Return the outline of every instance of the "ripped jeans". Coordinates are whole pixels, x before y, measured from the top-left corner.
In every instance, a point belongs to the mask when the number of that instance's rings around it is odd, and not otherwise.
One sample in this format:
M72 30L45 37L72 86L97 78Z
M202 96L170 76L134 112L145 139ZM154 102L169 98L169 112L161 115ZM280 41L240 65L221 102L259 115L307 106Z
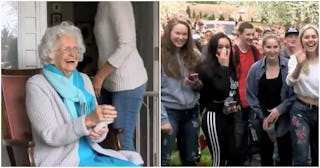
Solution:
M318 166L318 110L313 109L297 100L293 105L291 110L290 119L291 119L290 126L290 130L292 142L293 156L293 165L304 166L309 165L308 160L309 148L310 150L312 162L312 166Z
M171 158L171 154L176 142L177 142L177 146L179 151L181 161L183 166L196 166L196 160L195 156L198 145L198 140L200 129L199 107L197 104L194 108L185 110L178 110L174 109L166 108L169 120L173 130L172 134L161 132L161 166L169 166Z

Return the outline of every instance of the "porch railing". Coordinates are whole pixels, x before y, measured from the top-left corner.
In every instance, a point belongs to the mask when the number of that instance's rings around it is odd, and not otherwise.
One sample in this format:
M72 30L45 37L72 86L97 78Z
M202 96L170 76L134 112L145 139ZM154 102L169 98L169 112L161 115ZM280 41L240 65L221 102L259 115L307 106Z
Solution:
M147 166L159 166L159 146L160 136L159 119L160 115L159 114L159 93L154 91L147 91L144 96L144 100L141 109L141 111L138 117L136 129L136 150L141 154L143 158L145 163L144 165Z

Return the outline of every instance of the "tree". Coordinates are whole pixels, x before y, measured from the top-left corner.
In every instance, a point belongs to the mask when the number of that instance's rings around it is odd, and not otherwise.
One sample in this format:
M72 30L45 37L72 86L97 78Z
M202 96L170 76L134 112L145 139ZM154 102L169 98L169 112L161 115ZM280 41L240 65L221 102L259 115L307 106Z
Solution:
M265 21L265 22L270 24L273 23L278 23L281 25L289 25L292 20L296 20L298 23L303 24L310 23L314 24L318 27L319 13L319 2L317 1L292 1L284 2L286 1L274 2L270 2L256 1L258 10L259 8L259 12L261 15L261 21Z
M225 18L223 14L220 14L218 20L225 20Z
M238 21L240 22L243 21L241 14Z
M215 20L215 17L214 12L211 16L211 19L209 20Z
M187 6L186 13L187 13L190 18L191 16L191 10L189 6Z
M260 22L263 23L267 23L268 21L266 17L265 16L261 16Z
M213 14L209 16L208 15L208 20L215 20L215 15Z
M229 14L228 21L234 21L235 19L231 16Z
M193 10L192 14L192 18L195 18L196 12L195 14L195 10Z

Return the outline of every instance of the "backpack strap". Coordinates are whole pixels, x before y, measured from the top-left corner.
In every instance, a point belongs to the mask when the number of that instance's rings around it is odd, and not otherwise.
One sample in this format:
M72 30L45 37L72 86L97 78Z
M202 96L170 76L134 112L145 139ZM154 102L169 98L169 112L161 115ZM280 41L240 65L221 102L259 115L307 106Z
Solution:
M235 58L234 56L235 59L234 60L236 68L239 64L240 62L240 50L238 46L236 45L233 46L235 50Z
M240 62L240 50L238 46L236 45L233 46L235 50L235 65L238 66ZM259 60L258 56L258 52L255 46L251 45L250 45L254 58L254 62L258 61Z
M251 45L252 52L254 57L254 62L258 61L259 60L258 56L258 52L255 46Z
M240 72L240 68L238 69L238 67L240 63L240 50L238 46L237 45L233 45L234 50L235 48L234 64L235 66L238 70L237 74L238 73L237 77L238 76L239 78ZM258 56L258 52L255 46L251 45L249 46L251 47L254 59L254 63L255 62L259 60Z

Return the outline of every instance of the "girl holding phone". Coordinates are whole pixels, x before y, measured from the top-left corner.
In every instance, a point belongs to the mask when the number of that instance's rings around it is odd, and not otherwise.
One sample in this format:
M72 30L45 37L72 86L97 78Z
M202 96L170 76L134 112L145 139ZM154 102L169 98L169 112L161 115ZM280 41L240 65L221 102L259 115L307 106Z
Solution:
M207 141L212 158L212 166L215 166L240 165L239 155L238 154L235 145L235 115L241 115L240 111L239 101L238 86L239 86L236 75L236 69L233 63L233 56L231 51L232 45L231 40L223 33L216 33L211 39L208 44L208 54L207 58L200 66L198 70L199 78L204 85L200 91L200 105L204 112L202 118L202 128L207 140Z
M161 166L169 166L171 158L171 155L176 139L181 161L183 166L196 166L195 154L198 146L198 138L200 130L199 107L198 105L199 95L198 91L201 84L195 73L195 68L200 60L200 57L195 54L193 46L193 40L191 34L190 26L186 21L174 18L170 20L165 28L161 46L161 126Z

